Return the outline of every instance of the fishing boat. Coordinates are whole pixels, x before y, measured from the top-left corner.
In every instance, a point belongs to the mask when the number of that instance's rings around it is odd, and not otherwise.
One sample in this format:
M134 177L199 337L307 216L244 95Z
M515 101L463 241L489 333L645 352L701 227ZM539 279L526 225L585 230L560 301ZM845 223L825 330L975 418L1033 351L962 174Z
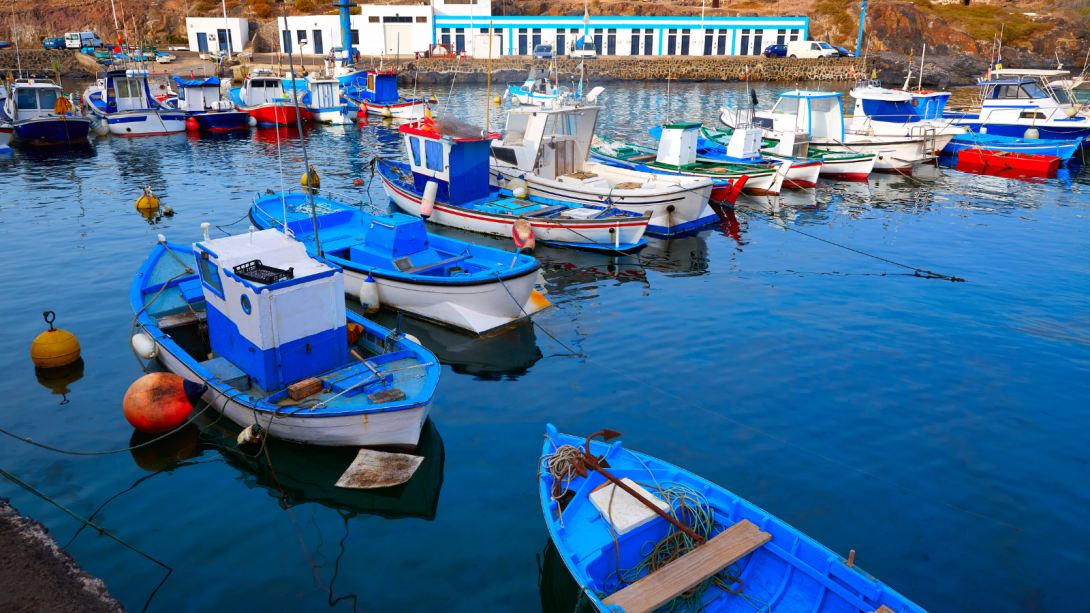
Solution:
M60 87L54 81L39 79L19 79L11 83L5 83L6 95L0 108L0 121L10 123L15 137L21 140L37 144L54 144L86 141L93 119L74 113L74 107L64 95Z
M347 311L343 300L344 274L340 268L309 255L303 244L273 229L212 240L206 237L191 248L166 242L162 237L136 275L129 294L139 328L155 342L159 360L168 370L190 381L208 386L202 398L239 427L257 425L271 437L317 445L416 448L441 372L435 357L417 343Z
M176 60L177 58L176 56L168 52L157 52L155 55L155 60L157 63L164 64L170 63Z
M271 70L258 69L246 77L243 86L230 89L230 98L237 108L253 117L258 125L292 125L297 122L298 114L294 99L286 96L282 81L273 74Z
M174 75L173 79L178 88L178 96L173 103L176 108L186 113L187 119L192 119L197 124L195 129L216 132L247 128L250 115L243 111L237 110L232 102L220 99L220 81L218 77L210 77L206 79L194 79L186 80Z
M821 163L819 176L828 179L852 181L864 181L873 171L877 158L875 153L856 154L852 153L838 153L811 146L807 135L795 132L783 132L778 140L763 139L761 153L766 158L787 161L817 161ZM731 129L717 130L703 126L698 141L698 161L713 161L718 154L726 152L733 133Z
M1052 173L1058 170L1062 160L1058 156L1037 155L990 150L981 148L969 148L959 151L957 158L959 166L963 164L994 167L1000 170L1022 170L1045 174Z
M924 609L842 557L762 509L723 488L671 464L626 448L618 440L610 444L592 439L601 434L608 442L620 434L606 429L585 439L561 434L550 423L546 429L538 478L539 496L551 539L582 593L599 611L615 613L648 613L659 610L717 613L731 611L773 611L784 613L835 611L842 613L924 613Z
M981 147L995 151L1004 151L1013 153L1055 156L1064 161L1070 160L1080 148L1082 141L1078 139L1068 140L1040 139L1033 139L1010 137L970 131L966 135L956 137L940 151L942 155L957 156L961 150Z
M719 218L709 203L715 183L712 179L629 169L588 160L600 107L579 105L547 109L528 107L509 110L503 139L492 141L490 183L511 190L522 189L531 198L577 203L581 205L608 206L640 214L651 214L646 233L670 236L695 230L716 223Z
M397 70L380 70L368 72L366 82L361 86L346 86L343 90L343 96L358 106L360 116L373 115L391 118L411 120L424 120L427 101L417 98L404 98L399 95L397 87Z
M425 218L435 223L481 233L507 237L511 236L516 220L527 220L537 242L583 249L627 252L643 248L647 244L643 237L650 217L614 208L599 206L515 196L511 191L491 186L488 179L490 142L500 137L497 133L480 136L479 130L467 129L430 122L417 122L400 126L410 163L381 159L378 166L385 191L400 209L411 215Z
M341 88L341 82L336 78L315 76L311 75L305 81L306 92L300 100L305 108L305 116L312 121L331 124L347 124L352 122L352 117L348 105L342 101Z
M569 96L571 92L566 86L559 86L556 71L531 70L523 85L510 85L504 93L504 98L510 98L523 105L544 106L555 106L561 98Z
M769 111L754 111L752 121L764 129L764 138L777 143L785 132L796 132L795 142L806 141L830 152L858 154L874 153L878 156L874 167L876 171L910 174L914 165L933 160L938 153L924 137L887 136L850 134L845 131L840 93L797 90L781 92L775 107ZM722 107L720 120L730 129L750 122L745 111Z
M288 230L306 245L308 251L345 270L345 293L357 297L369 278L375 282L379 304L427 320L482 336L514 324L551 305L535 288L539 263L533 257L477 245L427 232L421 219L398 213L390 214L369 213L359 208L327 198L298 193L260 195L250 208L250 218L258 228L283 227L286 215ZM320 234L316 241L312 216L317 222Z
M1066 89L1048 86L1047 81L1068 75L1068 71L1050 71L1019 69L992 69L988 76L978 82L979 89L974 107L946 111L944 115L956 124L977 132L1017 138L1063 140L1080 140L1084 148L1090 140L1090 118L1079 115L1080 105L1071 101Z
M107 72L103 78L86 89L83 98L87 110L107 123L110 133L117 136L148 136L178 133L185 130L186 114L168 106L154 97L149 87L147 70L116 70Z

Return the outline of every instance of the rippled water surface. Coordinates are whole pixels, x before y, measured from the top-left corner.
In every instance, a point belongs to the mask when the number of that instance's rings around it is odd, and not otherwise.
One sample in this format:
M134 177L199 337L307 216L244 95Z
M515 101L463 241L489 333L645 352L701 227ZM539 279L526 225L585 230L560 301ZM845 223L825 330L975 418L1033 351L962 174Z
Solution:
M931 611L1075 611L1086 607L1090 513L1086 484L1090 394L1090 175L1072 162L1053 179L1020 181L925 167L913 178L878 176L865 183L830 183L785 197L779 217L740 212L737 222L674 241L653 240L638 260L539 247L552 308L537 319L553 336L525 326L483 341L410 321L407 325L445 364L426 440L427 468L403 490L376 496L345 494L328 487L352 456L273 444L269 461L232 452L235 429L205 422L150 450L91 456L64 455L2 437L0 466L174 570L150 603L148 611L539 611L539 555L548 541L534 485L544 423L578 434L609 427L623 432L625 444L690 469L763 507L842 555L854 548L860 566ZM245 232L243 216L255 193L280 188L278 149L282 154L285 185L297 184L301 170L300 137L295 129L257 129L231 135L101 139L71 151L21 148L0 159L0 427L44 444L75 451L112 451L139 441L121 413L121 397L142 372L127 343L132 316L127 288L160 233L178 244L199 240L203 221L230 233ZM127 606L139 612L166 572L4 479L0 493L38 520ZM646 129L669 118L715 121L718 106L744 91L731 84L638 85L610 85L600 131L647 143ZM362 126L306 128L304 138L325 187L386 204L370 173L372 157L401 155L395 130L374 121ZM27 353L48 308L81 340L84 368L52 380L37 378ZM483 125L486 97L483 86L425 89L442 100L441 110ZM178 213L171 219L144 220L132 205L146 184ZM912 267L966 279L963 284L914 276ZM436 228L464 239L511 248L510 242ZM762 103L771 103L777 90L758 84Z

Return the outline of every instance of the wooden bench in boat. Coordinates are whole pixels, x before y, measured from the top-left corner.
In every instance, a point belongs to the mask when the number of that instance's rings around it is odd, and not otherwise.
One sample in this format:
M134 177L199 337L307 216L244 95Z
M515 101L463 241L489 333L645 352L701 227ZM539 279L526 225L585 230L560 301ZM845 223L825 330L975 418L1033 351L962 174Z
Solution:
M771 534L762 531L748 520L742 520L700 546L670 563L656 572L643 578L606 598L603 602L606 606L618 605L627 613L649 613L683 593L772 540Z
M627 161L642 162L653 161L657 159L657 154L644 154L640 155L632 156L627 158Z
M393 261L395 265L401 273L412 275L431 270L468 259L468 255L460 255L448 259L442 260L419 266L412 266L408 257L399 258Z

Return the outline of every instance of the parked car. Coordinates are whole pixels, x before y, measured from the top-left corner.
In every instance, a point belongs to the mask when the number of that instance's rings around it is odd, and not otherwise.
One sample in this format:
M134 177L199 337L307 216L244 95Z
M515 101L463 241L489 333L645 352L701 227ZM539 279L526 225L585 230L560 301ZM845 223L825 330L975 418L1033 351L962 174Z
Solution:
M787 51L789 57L794 58L810 58L808 59L839 57L839 53L832 46L825 42L813 41L793 41L788 44Z
M783 44L773 44L765 48L763 54L766 58L777 57L786 57L787 53L787 45Z
M843 47L837 46L833 46L833 49L837 51L841 57L857 57L856 54Z
M553 45L549 44L538 44L533 51L533 59L553 59L555 56Z
M43 42L43 48L47 50L52 49L65 49L66 47L65 39L61 37L52 37L46 38Z

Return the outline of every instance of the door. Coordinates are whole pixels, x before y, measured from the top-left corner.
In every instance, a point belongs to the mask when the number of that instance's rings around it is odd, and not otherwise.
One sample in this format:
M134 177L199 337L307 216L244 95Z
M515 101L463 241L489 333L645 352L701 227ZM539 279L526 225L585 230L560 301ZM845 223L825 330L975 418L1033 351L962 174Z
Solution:
M704 44L704 55L709 56L713 54L713 36L706 34Z
M740 44L739 55L749 55L749 35L742 35L740 38Z
M616 55L616 34L610 34L607 38L607 55Z
M386 54L391 55L404 54L411 53L414 48L413 27L411 23L384 23Z
M223 29L219 29L217 32L216 39L218 43L218 49L220 52L224 52L228 50L228 44L227 31Z
M781 46L785 44L785 35L781 34L777 36L777 45L781 45Z
M683 33L681 43L681 50L680 54L685 56L689 55L690 45L690 35Z
M727 36L722 34L718 36L717 55L726 55L727 40Z
M763 51L762 43L763 37L761 34L757 34L754 36L753 51L753 55L760 55Z
M312 30L313 38L313 53L317 55L321 55L324 53L322 33L320 30Z
M460 53L465 51L465 34L455 34L455 49L456 53Z
M539 44L540 46L541 42L541 35L539 34L536 34L532 35L532 44L534 49L536 49Z
M449 34L443 34L441 37L441 43L447 45L451 44L451 39Z
M519 34L519 55L527 55L527 34Z
M207 33L197 33L197 37L198 51L201 53L206 53L209 51L208 46Z
M555 55L559 56L561 55L565 55L565 35L557 34L556 40Z
M633 31L630 43L630 55L634 56L639 55L639 51L640 31L638 30Z
M653 34L646 34L644 38L644 55L652 55L653 49Z
M594 37L594 42L596 55L602 54L603 46L602 48L603 36L600 34L596 34Z
M677 35L669 35L667 43L667 55L675 55L675 47Z
M290 53L293 51L291 38L290 31L286 30L282 32L283 44L283 53Z

